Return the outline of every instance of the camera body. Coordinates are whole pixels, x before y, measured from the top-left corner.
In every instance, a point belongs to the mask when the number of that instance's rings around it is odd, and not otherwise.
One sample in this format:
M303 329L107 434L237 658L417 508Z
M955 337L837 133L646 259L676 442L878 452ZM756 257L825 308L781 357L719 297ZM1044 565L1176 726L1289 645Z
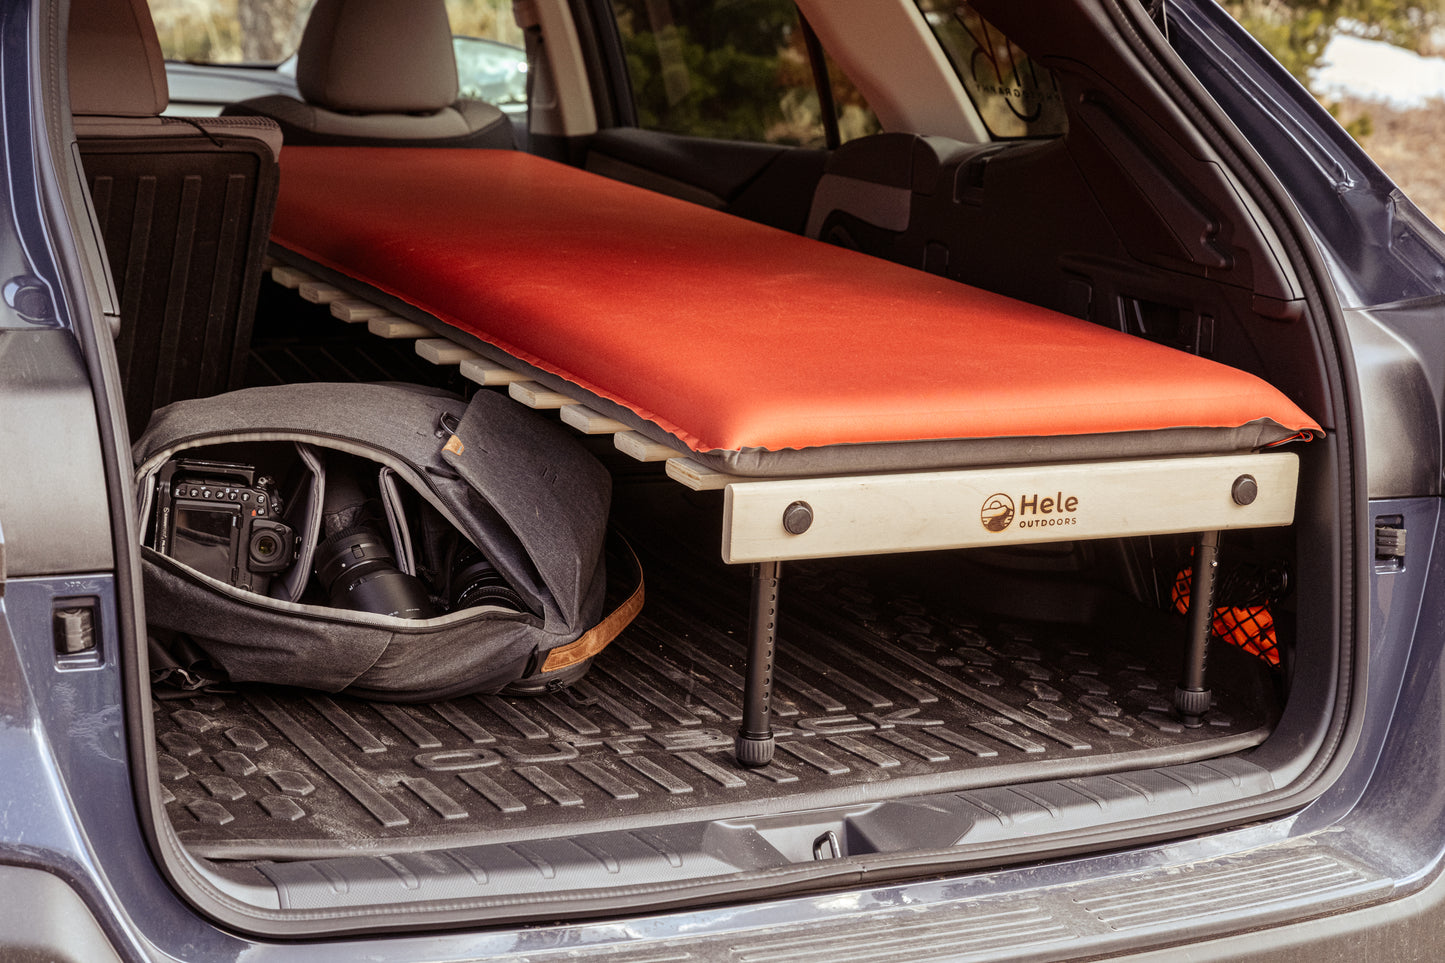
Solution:
M269 478L257 476L255 467L232 463L179 458L168 461L157 476L155 524L151 544L156 550L214 578L252 592L267 594L273 574L286 570L296 558L297 540L293 529L280 519L281 503Z

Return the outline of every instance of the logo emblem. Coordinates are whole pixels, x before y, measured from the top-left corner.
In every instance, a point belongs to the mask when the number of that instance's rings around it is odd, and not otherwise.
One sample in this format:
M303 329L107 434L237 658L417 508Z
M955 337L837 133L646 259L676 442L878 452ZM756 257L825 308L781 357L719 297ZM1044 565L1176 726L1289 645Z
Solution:
M980 517L983 527L990 532L1000 532L1008 528L1015 516L1015 506L1013 501L1007 494L997 493L988 497L983 504Z

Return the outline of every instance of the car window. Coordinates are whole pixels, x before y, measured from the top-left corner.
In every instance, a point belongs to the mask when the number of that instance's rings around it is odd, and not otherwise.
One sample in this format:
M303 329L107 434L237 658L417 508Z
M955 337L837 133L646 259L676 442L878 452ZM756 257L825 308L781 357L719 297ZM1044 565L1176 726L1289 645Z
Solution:
M165 59L204 63L280 63L296 51L312 0L148 0Z
M792 0L612 0L626 59L638 125L649 130L708 137L816 147L825 145L825 129L802 26ZM860 94L831 62L828 71L842 141L878 131L878 122Z
M278 64L290 58L298 48L306 20L314 0L148 0L165 59L214 64ZM447 0L446 4L453 34L499 42L519 52L524 38L512 12L512 0ZM459 67L465 78L471 61L486 62L479 69L484 77L488 70L497 69L494 61L509 58L507 54L472 45L463 52L459 44ZM509 63L516 63L517 56L510 56Z
M1052 73L1032 60L1023 50L978 14L966 0L914 0L939 41L990 134L996 138L1054 137L1066 131L1066 119L1061 94Z

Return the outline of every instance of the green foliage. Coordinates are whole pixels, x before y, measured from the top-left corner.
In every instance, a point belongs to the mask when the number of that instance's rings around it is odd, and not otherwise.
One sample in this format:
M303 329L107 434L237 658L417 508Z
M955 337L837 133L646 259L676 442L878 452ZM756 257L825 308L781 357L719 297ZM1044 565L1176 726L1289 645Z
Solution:
M675 40L663 35L662 44L671 48L669 57L680 55L685 74L659 55L659 34L647 30L624 39L628 65L632 80L639 123L641 127L710 137L763 140L766 130L783 120L778 81L779 53L776 48L764 55L748 52L730 44L709 48L693 40L688 26L675 27Z
M791 0L714 0L710 2L677 2L673 0L614 0L640 126L645 128L717 138L800 143L821 132L815 97L807 104L813 81L799 42L797 15Z

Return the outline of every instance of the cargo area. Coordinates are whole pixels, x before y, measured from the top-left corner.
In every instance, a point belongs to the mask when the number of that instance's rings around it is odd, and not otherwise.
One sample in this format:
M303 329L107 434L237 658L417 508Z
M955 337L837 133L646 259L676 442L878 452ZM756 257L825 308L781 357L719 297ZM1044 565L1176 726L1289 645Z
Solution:
M357 849L413 850L448 845L547 839L559 834L851 805L896 797L1190 762L1226 755L1263 742L1279 706L1266 663L1220 645L1213 664L1221 684L1206 726L1188 730L1176 720L1169 702L1180 664L1181 620L1121 606L1097 613L1101 624L1061 625L1001 618L969 609L948 591L948 581L970 577L944 559L931 559L926 572L912 559L797 563L787 569L776 700L778 756L761 770L743 769L733 758L744 665L747 576L691 551L674 524L646 529L633 529L649 587L644 612L596 662L585 679L560 692L533 697L475 696L429 704L400 705L258 686L156 702L156 723L169 810L180 838L199 854L232 858L293 858L298 851L333 856ZM673 493L641 483L623 496L665 500Z
M1019 851L1057 835L1124 827L1198 807L1236 803L1277 787L1270 768L1249 758L1279 722L1287 701L1294 648L1290 603L1273 607L1278 665L1215 638L1208 657L1214 702L1201 727L1183 726L1170 703L1184 660L1185 620L1170 600L1173 583L1189 559L1189 536L785 563L774 702L776 758L760 770L743 768L734 757L746 662L749 568L722 564L716 544L722 493L689 491L600 442L591 444L614 476L613 527L640 561L648 596L642 613L571 688L534 697L474 696L421 704L382 703L272 685L215 686L196 693L158 684L152 696L161 797L176 837L218 886L260 907L369 905L611 889L629 885L753 879L830 860L939 851ZM420 361L409 342L372 337L267 281L248 367L248 383L403 379L467 390L455 370ZM1257 579L1260 565L1291 569L1291 530L1227 534L1232 570ZM608 557L618 593L633 563L615 536Z

